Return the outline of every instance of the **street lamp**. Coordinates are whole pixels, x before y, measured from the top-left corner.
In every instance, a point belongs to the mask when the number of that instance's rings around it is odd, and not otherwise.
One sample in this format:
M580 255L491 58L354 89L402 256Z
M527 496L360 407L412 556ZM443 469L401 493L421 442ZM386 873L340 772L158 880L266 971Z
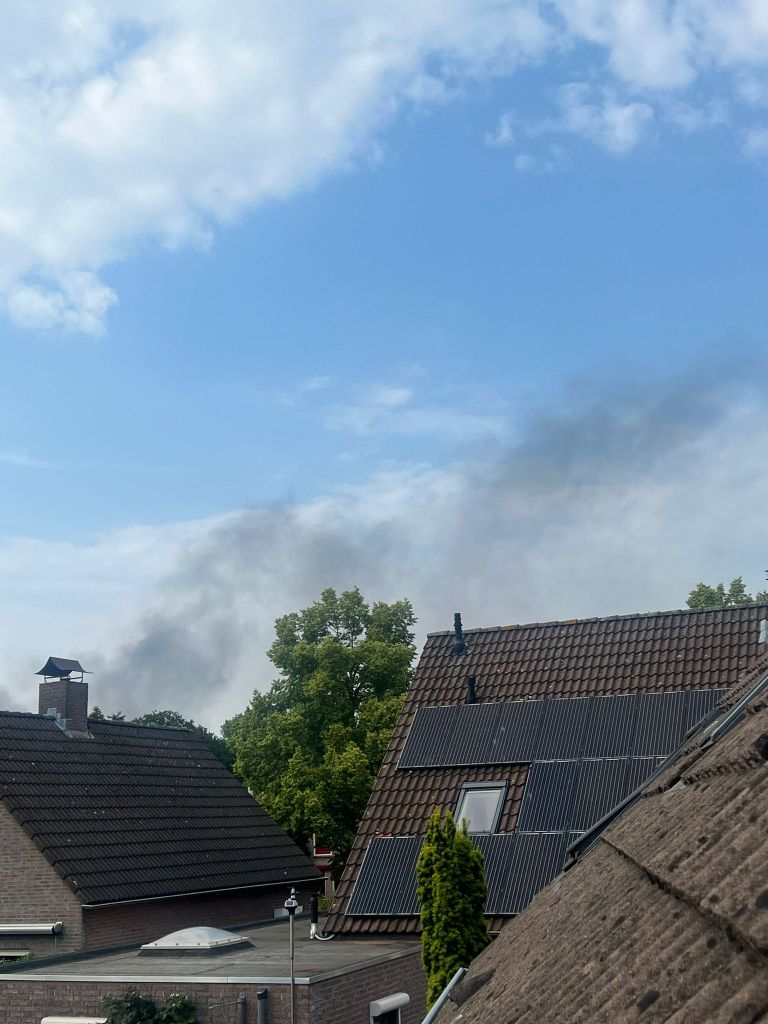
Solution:
M291 1024L295 1024L295 988L294 965L294 916L299 906L296 896L295 888L292 887L289 898L284 903L284 908L288 915L289 919L289 938L290 960L290 1018Z

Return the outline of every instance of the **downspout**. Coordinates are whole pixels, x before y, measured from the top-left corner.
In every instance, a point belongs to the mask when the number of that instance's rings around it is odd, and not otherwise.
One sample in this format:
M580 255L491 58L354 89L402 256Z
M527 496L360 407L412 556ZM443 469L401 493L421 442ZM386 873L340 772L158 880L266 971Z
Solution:
M421 1024L431 1024L436 1018L441 1009L448 1000L453 989L462 979L467 972L467 968L461 967L456 972L424 1018Z

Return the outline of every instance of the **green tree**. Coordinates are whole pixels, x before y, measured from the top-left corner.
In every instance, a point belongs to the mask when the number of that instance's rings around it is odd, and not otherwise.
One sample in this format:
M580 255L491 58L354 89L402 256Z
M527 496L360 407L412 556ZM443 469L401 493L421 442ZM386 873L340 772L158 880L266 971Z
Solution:
M692 609L705 608L726 607L756 602L768 602L768 591L759 591L754 597L748 592L741 576L732 580L727 590L722 582L713 587L701 582L690 592L687 601L687 606Z
M458 830L449 811L443 816L437 808L432 814L417 865L417 888L420 904L422 935L422 958L427 980L427 1007L431 1006L460 967L467 967L488 943L489 939L483 911L486 895L484 864L482 852L474 848L467 832L466 821Z
M225 738L218 736L203 726L196 723L191 719L186 719L179 712L172 710L155 710L132 720L136 724L156 726L173 727L186 729L197 735L211 752L231 771L234 764L234 755L230 749Z
M247 711L226 723L222 731L236 754L235 770L264 807L302 846L307 847L313 834L335 852L334 871L338 874L349 852L411 676L414 615L409 601L367 604L358 588L340 593L327 588L312 606L276 619L275 640L267 654L281 674L266 694L255 692Z

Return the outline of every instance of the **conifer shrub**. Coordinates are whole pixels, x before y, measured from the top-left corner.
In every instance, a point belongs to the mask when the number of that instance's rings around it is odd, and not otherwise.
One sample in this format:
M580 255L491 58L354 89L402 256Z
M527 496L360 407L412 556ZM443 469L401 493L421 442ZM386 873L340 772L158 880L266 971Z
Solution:
M417 865L417 888L421 909L422 941L422 958L428 985L427 1007L431 1006L460 967L466 967L488 945L489 937L483 912L486 896L486 886L483 853L472 846L465 823L458 830L450 812L446 811L444 817L437 808L432 814Z

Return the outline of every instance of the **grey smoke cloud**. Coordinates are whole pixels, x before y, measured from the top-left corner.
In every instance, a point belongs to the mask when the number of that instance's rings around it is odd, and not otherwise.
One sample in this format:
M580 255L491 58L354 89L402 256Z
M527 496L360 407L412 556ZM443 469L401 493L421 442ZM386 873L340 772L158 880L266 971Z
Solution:
M407 466L385 472L359 488L309 503L243 511L230 516L189 547L127 639L96 666L101 704L133 713L171 706L214 727L246 705L254 688L265 689L274 675L264 653L271 642L274 618L313 601L323 588L359 585L369 599L411 598L419 618L419 633L450 627L453 610L461 609L466 624L487 625L679 607L696 581L744 574L750 587L760 588L764 563L763 522L768 486L763 467L768 431L768 411L760 372L746 384L743 364L719 363L696 368L674 380L582 386L557 407L533 419L515 446L443 470Z

